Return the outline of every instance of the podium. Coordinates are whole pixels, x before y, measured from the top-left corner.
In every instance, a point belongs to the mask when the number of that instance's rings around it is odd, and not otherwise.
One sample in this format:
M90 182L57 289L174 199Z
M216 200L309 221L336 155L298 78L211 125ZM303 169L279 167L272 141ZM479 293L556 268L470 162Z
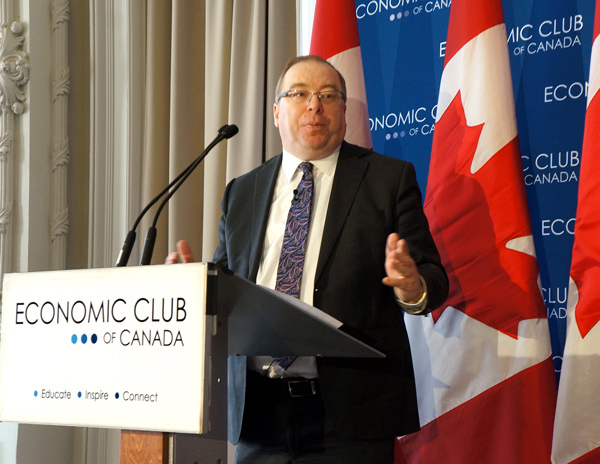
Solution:
M3 284L3 315L0 357L0 420L27 423L115 428L122 429L121 463L147 462L166 463L168 450L174 463L227 463L227 357L242 355L365 357L384 357L382 353L346 333L343 324L319 310L296 299L255 284L209 263L71 271L56 271L6 275Z

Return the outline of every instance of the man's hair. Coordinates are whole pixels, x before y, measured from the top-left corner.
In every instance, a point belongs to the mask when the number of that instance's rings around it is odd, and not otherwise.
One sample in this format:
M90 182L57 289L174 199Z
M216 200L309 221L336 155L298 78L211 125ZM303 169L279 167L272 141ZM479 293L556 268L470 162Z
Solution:
M293 58L287 63L282 72L279 78L276 86L275 99L276 100L278 95L281 93L281 84L286 74L292 66L299 63L304 62L310 61L327 65L334 69L338 75L342 86L341 90L345 96L347 93L345 80L341 73L330 63L326 60L319 56L315 55L307 55L303 56L300 56Z

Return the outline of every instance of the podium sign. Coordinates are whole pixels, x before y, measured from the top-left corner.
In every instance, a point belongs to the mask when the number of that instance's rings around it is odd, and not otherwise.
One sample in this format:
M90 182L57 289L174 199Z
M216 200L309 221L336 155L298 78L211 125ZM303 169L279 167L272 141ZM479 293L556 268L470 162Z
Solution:
M205 402L209 388L205 388L207 350L210 326L206 317L207 263L184 265L131 267L91 270L38 272L6 275L4 279L2 311L2 333L0 355L0 420L14 422L198 433L206 431Z

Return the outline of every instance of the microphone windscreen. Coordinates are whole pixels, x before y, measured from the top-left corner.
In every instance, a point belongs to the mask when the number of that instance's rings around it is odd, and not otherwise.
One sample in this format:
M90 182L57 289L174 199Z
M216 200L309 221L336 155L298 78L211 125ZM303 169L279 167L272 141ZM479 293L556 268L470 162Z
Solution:
M220 134L224 135L227 140L237 134L239 130L237 126L238 125L232 124L231 125L227 125L220 129L219 132Z

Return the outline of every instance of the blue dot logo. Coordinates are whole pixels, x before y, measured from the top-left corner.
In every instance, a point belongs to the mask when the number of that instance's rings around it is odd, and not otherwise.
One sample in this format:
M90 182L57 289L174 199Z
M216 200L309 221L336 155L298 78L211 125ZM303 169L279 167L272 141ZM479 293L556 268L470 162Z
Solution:
M88 339L87 335L85 334L83 334L81 338L81 340L82 344L86 344Z
M77 335L73 334L71 338L71 342L74 344L76 344L78 340L78 339Z
M78 398L81 398L82 396L81 390L79 393L78 391Z
M34 397L37 397L38 395L38 391L36 391L38 390L34 391Z
M96 334L93 334L91 338L91 342L96 345L98 338Z
M115 396L116 399L119 399L119 393L116 393Z

